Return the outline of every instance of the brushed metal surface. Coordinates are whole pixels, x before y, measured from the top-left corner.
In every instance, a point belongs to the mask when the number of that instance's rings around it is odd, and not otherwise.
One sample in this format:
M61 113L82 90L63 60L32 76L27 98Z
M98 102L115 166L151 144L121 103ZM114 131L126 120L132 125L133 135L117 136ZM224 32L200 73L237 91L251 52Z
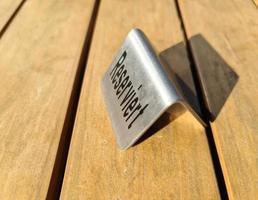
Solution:
M173 105L179 103L191 111L200 122L203 123L199 117L189 105L184 100L176 88L176 86L157 56L150 43L142 31L138 29L132 29L129 33L120 49L116 55L112 63L102 79L102 90L104 98L116 137L118 145L122 149L126 149L133 145L156 120Z

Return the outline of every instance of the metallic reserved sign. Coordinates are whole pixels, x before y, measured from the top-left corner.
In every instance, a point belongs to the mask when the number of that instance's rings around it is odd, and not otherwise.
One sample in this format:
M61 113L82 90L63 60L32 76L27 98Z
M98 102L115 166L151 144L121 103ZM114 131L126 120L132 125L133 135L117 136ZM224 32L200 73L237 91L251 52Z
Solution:
M178 105L179 104L190 109L195 115L199 119L198 117L183 99L183 98L176 89L175 85L168 74L164 66L163 67L145 35L139 29L133 29L128 35L109 68L105 74L102 81L102 89L104 98L116 137L118 143L121 149L125 149L133 145L156 120L166 111L174 105Z

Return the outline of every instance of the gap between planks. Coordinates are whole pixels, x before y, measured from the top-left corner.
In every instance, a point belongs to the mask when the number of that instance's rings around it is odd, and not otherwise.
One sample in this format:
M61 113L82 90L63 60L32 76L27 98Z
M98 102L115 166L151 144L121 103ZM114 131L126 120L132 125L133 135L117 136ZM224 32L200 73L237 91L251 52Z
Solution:
M193 78L194 82L197 92L197 96L200 106L202 114L204 117L205 123L208 125L205 128L206 135L208 140L209 147L212 159L217 180L220 193L221 197L221 199L229 199L228 193L226 187L225 179L223 173L216 146L211 127L206 107L204 101L205 103L205 96L203 93L201 82L200 82L196 65L193 55L191 45L188 39L186 30L184 22L178 0L175 0L178 17L181 23L181 26L184 37L184 40L186 44L187 55L189 60Z
M24 4L27 0L22 0L17 7L13 12L9 19L7 21L3 26L1 30L0 31L0 40L1 38L5 32L8 28L11 23L19 11L20 11Z
M81 54L75 78L73 85L72 91L63 127L55 161L49 186L46 199L59 199L62 187L63 181L67 160L70 145L71 137L73 132L74 124L76 116L77 108L80 96L82 84L88 58L88 55L91 44L93 34L100 4L100 0L96 0L94 6L88 29L86 33L85 32L85 37L83 47Z

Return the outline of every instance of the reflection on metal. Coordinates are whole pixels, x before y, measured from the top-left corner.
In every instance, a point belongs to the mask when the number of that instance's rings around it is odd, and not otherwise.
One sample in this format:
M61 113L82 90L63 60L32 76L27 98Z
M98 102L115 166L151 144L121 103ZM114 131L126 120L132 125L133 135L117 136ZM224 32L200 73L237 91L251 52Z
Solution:
M192 112L195 117L203 124L204 123L199 116L185 100L178 89L171 75L171 71L168 71L166 66L162 65L145 35L138 29L133 29L128 35L109 68L105 74L102 81L102 89L104 98L116 137L118 144L122 149L126 149L133 145L145 132L163 113L167 111L175 116L182 113L182 109L187 109Z

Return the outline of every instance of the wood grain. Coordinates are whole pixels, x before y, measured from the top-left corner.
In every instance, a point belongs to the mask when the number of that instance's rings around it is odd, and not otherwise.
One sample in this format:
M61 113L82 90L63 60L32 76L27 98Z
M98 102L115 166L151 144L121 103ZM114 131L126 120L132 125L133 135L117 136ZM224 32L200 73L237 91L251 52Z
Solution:
M183 36L181 31L176 9L173 1L165 0L159 1L151 0L115 1L102 1L100 7L83 84L69 153L67 166L61 195L61 199L163 199L216 199L220 198L204 128L199 124L191 114L187 112L146 140L126 151L122 151L118 149L101 93L100 83L101 78L108 67L126 35L134 26L143 30L151 40L159 52L183 40Z
M94 2L93 0L80 0L76 1L54 0L35 0L27 2L17 15L1 39L0 44L0 131L1 138L0 143L0 199L45 199L47 193L61 135L76 72L78 65Z
M199 0L187 1L181 0L179 3L189 40L194 34L201 34L238 75L239 79L224 105L216 120L211 125L217 148L230 199L257 199L258 195L258 103L257 105L258 97L258 36L258 14L256 6L252 1L227 1L219 0L215 2L210 0L201 1ZM193 43L191 43L196 64L199 65L202 59L196 50L197 46ZM227 88L227 80L222 80ZM213 85L215 88L218 83L214 82ZM221 88L221 93L225 92Z
M0 1L0 34L2 30L7 23L8 21L14 13L19 6L20 5L23 3L23 0L13 0L3 1L4 0Z
M254 4L258 7L258 0L253 0Z

